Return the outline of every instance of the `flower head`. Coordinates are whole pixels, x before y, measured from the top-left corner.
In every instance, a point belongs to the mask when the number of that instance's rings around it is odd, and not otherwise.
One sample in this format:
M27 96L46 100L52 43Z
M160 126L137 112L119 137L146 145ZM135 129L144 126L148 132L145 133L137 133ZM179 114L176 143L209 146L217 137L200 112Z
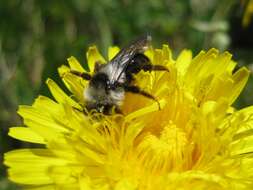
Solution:
M83 93L87 85L86 81L70 72L70 70L85 71L74 57L68 58L69 66L59 67L59 73L70 92L70 96L63 92L52 79L46 80L55 101L43 96L39 96L32 106L20 106L18 113L23 117L25 127L14 127L10 129L9 135L20 140L44 145L44 148L23 149L11 151L5 154L5 164L9 167L8 171L10 180L23 185L29 189L78 189L82 190L91 189L140 190L211 189L253 189L253 160L252 156L253 148L253 106L238 110L231 106L246 84L250 72L245 68L234 71L236 65L228 52L220 53L213 48L207 52L202 51L194 58L189 50L183 50L175 61L172 57L172 53L168 46L164 45L161 49L151 49L145 52L153 64L165 65L171 72L141 72L136 75L136 83L143 89L155 96L159 100L160 108L156 102L138 95L127 94L123 103L122 110L124 115L117 114L109 116L90 114L86 115L81 111L85 104ZM106 62L95 47L90 47L87 53L89 69L92 74L96 61ZM109 61L118 51L118 47L109 48Z

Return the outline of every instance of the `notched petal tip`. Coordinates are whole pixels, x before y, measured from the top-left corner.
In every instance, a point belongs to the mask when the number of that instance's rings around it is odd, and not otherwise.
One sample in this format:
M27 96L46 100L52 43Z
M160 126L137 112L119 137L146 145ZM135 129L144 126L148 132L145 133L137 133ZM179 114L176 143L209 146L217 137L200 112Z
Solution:
M73 70L78 71L82 73L83 72L85 72L84 68L83 68L77 59L73 56L72 56L67 59L67 60L71 70Z
M58 72L61 78L64 78L65 75L70 72L70 68L64 65L63 65L59 67L58 68Z
M88 63L89 71L93 73L94 71L96 62L105 63L106 61L103 57L99 52L96 46L90 46L86 54L86 59L87 57Z

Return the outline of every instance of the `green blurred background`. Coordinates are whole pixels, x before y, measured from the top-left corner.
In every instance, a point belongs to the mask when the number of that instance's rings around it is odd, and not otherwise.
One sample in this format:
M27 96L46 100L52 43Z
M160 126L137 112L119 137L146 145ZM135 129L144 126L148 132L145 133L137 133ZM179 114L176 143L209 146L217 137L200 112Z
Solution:
M102 54L106 55L107 47L114 44L121 46L143 34L150 33L153 37L154 46L159 47L163 43L168 43L173 50L175 56L184 48L192 49L195 56L200 50L214 47L222 51L228 50L233 54L240 67L244 65L253 70L253 24L247 16L247 6L249 1L243 0L145 0L123 0L119 1L107 0L75 0L69 1L65 0L0 0L0 127L0 141L1 163L3 152L16 148L32 146L7 137L8 127L21 124L21 119L17 116L16 111L19 104L26 104L30 105L39 94L50 96L44 81L49 77L61 83L57 73L57 67L66 63L66 59L73 54L85 65L85 52L89 45L97 44ZM234 105L238 108L253 104L253 82L251 77L250 81L240 98ZM17 187L7 181L4 167L0 164L0 190L17 189Z

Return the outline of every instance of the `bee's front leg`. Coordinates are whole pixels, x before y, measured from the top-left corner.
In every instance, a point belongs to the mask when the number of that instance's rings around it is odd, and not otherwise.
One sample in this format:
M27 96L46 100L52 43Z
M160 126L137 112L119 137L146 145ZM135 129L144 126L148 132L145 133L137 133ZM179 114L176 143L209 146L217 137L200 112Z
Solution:
M105 64L104 64L100 61L96 61L95 64L94 71L95 73L99 71Z
M168 68L162 65L157 65L147 64L143 66L142 69L142 70L147 71L165 71L169 72Z
M70 70L70 74L71 73L84 79L85 80L91 80L92 77L91 76L89 73L81 72L74 70Z

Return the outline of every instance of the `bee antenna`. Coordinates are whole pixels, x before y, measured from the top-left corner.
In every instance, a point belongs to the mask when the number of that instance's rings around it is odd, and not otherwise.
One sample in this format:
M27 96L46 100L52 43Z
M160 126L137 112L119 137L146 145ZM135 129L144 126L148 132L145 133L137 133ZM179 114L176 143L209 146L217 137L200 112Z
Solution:
M70 74L71 73L84 79L85 80L91 80L91 75L89 73L81 72L73 70L70 70Z
M151 43L152 39L152 36L149 34L147 34L147 39L148 43Z
M146 36L146 43L147 47L145 48L149 49L151 46L152 38L151 34L148 33Z

